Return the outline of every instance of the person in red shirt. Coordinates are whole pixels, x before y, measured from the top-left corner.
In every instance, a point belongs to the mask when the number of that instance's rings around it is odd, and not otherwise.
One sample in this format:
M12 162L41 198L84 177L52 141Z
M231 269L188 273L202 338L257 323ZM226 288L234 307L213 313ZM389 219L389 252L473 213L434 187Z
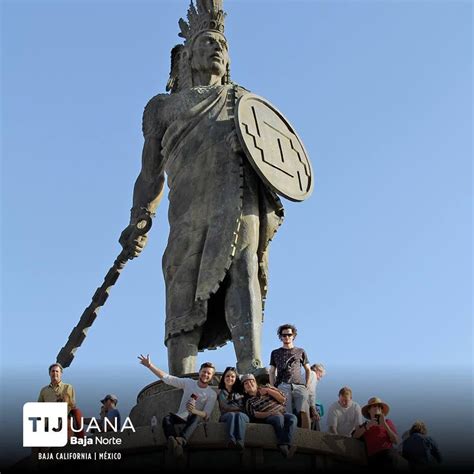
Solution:
M398 454L394 446L399 443L399 439L396 428L392 421L386 418L389 412L390 407L378 397L372 397L362 409L362 414L367 420L354 431L353 437L364 440L367 451L369 467L379 467L394 468L398 463Z

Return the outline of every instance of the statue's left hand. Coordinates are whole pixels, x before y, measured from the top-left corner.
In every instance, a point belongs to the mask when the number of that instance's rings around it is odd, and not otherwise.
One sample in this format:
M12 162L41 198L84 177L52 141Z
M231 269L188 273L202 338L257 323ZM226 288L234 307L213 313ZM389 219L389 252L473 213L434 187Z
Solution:
M226 140L227 145L229 146L234 153L244 153L244 151L240 142L240 140L235 130L233 130L227 135Z

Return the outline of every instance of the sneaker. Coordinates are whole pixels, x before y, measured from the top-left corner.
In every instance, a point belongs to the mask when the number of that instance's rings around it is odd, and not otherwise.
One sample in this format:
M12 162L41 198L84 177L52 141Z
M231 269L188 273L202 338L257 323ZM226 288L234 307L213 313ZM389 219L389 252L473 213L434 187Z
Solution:
M168 439L168 450L170 451L171 455L178 459L183 458L184 454L183 446L179 443L177 438L170 436Z
M291 459L293 457L297 450L297 446L295 445L293 445L289 447L288 459Z
M184 456L184 447L187 443L186 439L182 437L175 437L177 445L174 451L174 455L177 460L183 458Z
M288 458L289 456L289 450L288 445L278 445L278 448L279 450L285 458Z
M175 452L178 445L178 443L175 437L171 436L169 436L168 439L168 450L174 455Z
M176 448L174 452L174 455L176 459L182 459L184 456L184 450L182 445L181 444L177 444Z

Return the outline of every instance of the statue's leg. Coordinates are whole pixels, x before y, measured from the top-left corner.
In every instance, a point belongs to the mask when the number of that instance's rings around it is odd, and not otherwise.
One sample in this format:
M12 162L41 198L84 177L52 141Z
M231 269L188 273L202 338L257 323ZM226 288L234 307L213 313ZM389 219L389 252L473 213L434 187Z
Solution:
M261 292L258 277L258 259L257 255L259 235L259 221L258 198L252 191L244 188L244 202L236 253L228 273L229 283L226 293L225 305L226 321L231 333L237 360L237 367L240 373L254 372L256 368L262 367L261 352L262 306Z
M176 376L180 376L191 373L196 372L196 360L198 352L198 344L201 337L202 328L197 328L192 331L180 334L171 338L167 341L169 373Z

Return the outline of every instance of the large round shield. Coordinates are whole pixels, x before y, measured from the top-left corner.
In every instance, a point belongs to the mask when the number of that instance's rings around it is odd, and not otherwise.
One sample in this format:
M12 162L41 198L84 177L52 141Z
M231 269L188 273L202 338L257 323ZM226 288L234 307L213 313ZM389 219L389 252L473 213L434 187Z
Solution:
M308 155L301 140L287 119L274 106L264 99L254 94L246 94L238 100L235 110L235 122L238 135L246 155L254 169L266 185L278 194L292 201L302 201L309 197L313 188L314 179Z

